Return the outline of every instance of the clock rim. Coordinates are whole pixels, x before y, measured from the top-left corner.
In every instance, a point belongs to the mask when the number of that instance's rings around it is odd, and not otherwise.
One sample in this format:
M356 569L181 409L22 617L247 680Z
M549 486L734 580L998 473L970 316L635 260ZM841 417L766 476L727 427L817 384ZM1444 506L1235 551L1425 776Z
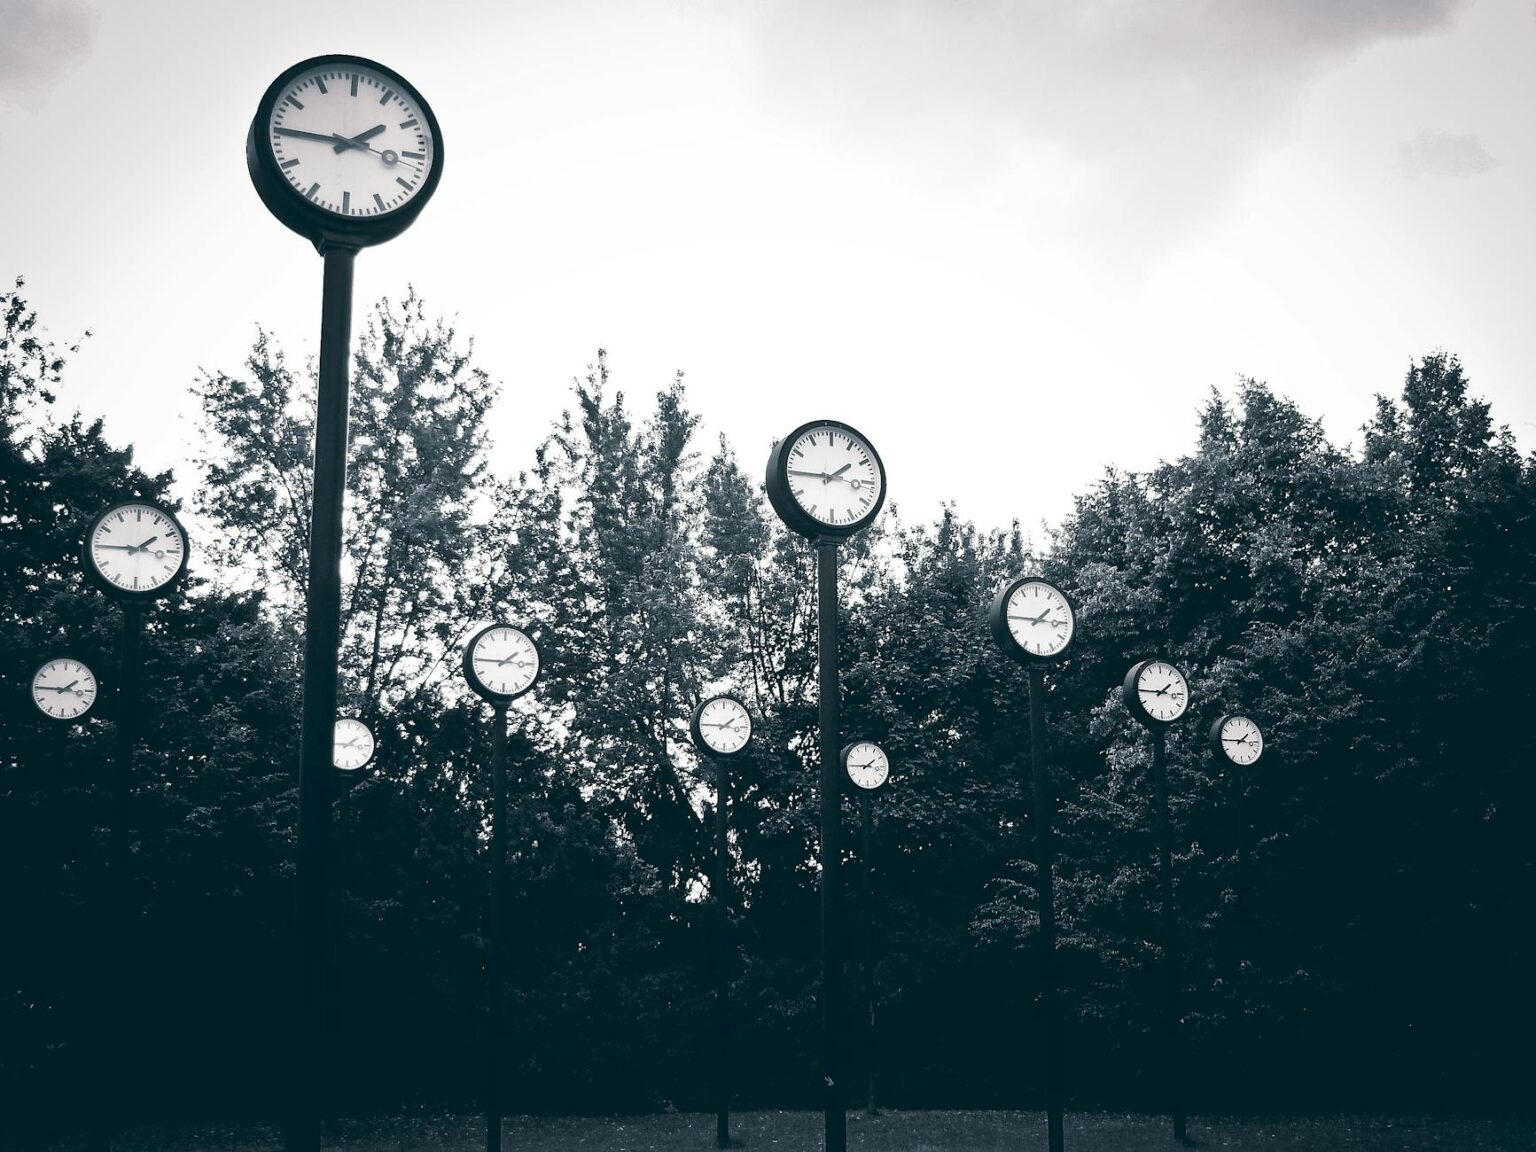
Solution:
M1191 695L1188 675L1180 665L1166 657L1156 656L1139 661L1132 666L1122 682L1122 695L1128 710L1136 720L1145 726L1169 727L1184 719L1188 714L1192 700L1186 699L1183 710L1176 716L1166 720L1150 715L1141 703L1136 687L1139 674L1149 665L1155 663L1165 663L1177 672L1185 683L1187 696Z
M504 621L498 621L476 631L465 644L461 662L462 670L469 687L484 700L494 704L507 703L527 694L535 687L542 675L544 664L543 652L533 634L526 628ZM472 656L476 646L489 632L504 628L514 630L525 636L533 647L537 661L533 676L527 685L518 691L510 694L495 692L481 682L474 670Z
M1075 646L1077 617L1076 606L1067 592L1053 581L1041 576L1023 576L1015 579L1005 586L993 600L988 613L993 639L1007 654L1023 664L1046 666L1062 662ZM1015 591L1027 583L1041 583L1055 590L1067 605L1071 621L1071 626L1066 644L1059 652L1044 656L1029 652L1014 636L1007 623L1007 603Z
M867 738L857 738L845 745L839 754L839 762L843 783L854 795L871 796L882 793L890 787L893 771L890 766L890 755L877 741ZM877 748L886 759L888 768L884 780L874 788L868 788L856 783L849 772L848 759L854 748L863 744L869 744Z
M174 589L185 576L190 554L190 539L183 524L171 510L154 500L143 498L130 498L114 502L99 512L88 522L81 544L81 560L87 579L108 596L129 602L148 603L164 597ZM112 513L123 507L140 506L154 509L168 518L175 526L181 537L182 544L180 564L169 580L154 589L145 591L125 590L111 582L99 569L91 552L91 542L98 525Z
M744 701L734 693L714 693L702 700L691 712L689 724L690 738L697 750L710 758L727 759L742 755L750 745L756 728L751 712ZM730 752L717 750L709 746L702 734L700 723L705 706L722 699L733 701L740 706L747 717L749 726L747 738L739 749Z
M337 713L333 725L333 747L332 770L344 777L351 777L369 767L373 762L377 753L377 735L372 728L359 714L351 712ZM363 726L370 734L370 751L366 761L352 768L342 768L334 763L334 737L335 727L345 720L352 720Z
M793 430L774 447L768 461L766 484L770 505L789 529L814 541L840 542L861 532L873 521L882 509L887 495L888 481L882 459L869 438L851 425L837 420L821 419L806 422ZM817 520L801 507L791 491L788 481L788 456L790 447L808 432L820 428L834 428L851 434L865 444L874 460L880 481L877 496L870 510L858 520L846 525L827 525Z
M286 227L311 241L322 254L328 248L363 248L386 242L406 231L434 195L442 174L444 153L441 130L432 108L416 87L397 72L369 58L347 54L327 54L302 60L281 72L264 91L247 134L247 169L263 205ZM433 167L417 193L397 208L372 217L352 217L335 214L306 199L281 173L267 140L267 128L273 108L291 82L302 73L327 67L349 65L372 70L400 86L412 99L428 126L433 148Z
M1230 763L1238 767L1250 767L1262 760L1267 747L1262 727L1249 712L1229 712L1219 715L1209 728L1209 738L1212 748ZM1221 739L1221 731L1225 724L1233 719L1247 719L1259 734L1260 742L1259 754L1249 764L1241 764L1231 757Z
M72 656L61 655L47 658L35 666L33 673L28 682L28 694L40 714L52 722L72 723L83 719L91 713L101 695L100 681L96 674L85 661ZM85 708L77 715L70 717L54 716L46 712L38 701L35 693L36 679L48 665L62 660L70 660L87 669L97 686L97 691Z

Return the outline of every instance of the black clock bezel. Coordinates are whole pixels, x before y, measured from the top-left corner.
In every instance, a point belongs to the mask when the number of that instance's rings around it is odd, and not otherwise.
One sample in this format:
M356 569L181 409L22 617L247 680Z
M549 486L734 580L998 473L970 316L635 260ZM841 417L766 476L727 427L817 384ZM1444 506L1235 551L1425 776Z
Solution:
M691 713L689 724L690 737L695 747L701 754L713 759L729 759L742 755L749 748L756 729L750 710L741 698L732 693L716 693L702 700ZM720 700L730 700L740 706L747 717L749 728L746 740L739 749L732 752L724 752L710 747L702 733L700 723L704 709L709 705Z
M1039 576L1023 576L1012 581L1002 589L994 599L989 609L989 622L993 639L1004 652L1021 663L1029 665L1046 666L1061 662L1067 657L1075 644L1077 623L1076 607L1071 598L1058 584ZM1044 584L1061 596L1068 609L1070 620L1069 636L1066 645L1057 653L1044 657L1030 652L1017 640L1008 626L1007 615L1008 601L1019 588L1032 583Z
M286 227L310 240L322 254L328 248L364 248L389 241L407 230L436 192L443 171L444 153L442 135L435 114L420 92L397 72L368 58L343 54L329 54L306 59L286 69L266 88L248 132L246 146L248 171L257 192L265 206ZM432 143L433 166L421 188L406 203L384 214L366 217L342 217L309 201L284 178L269 144L267 129L275 105L292 81L302 73L323 68L348 66L371 70L395 83L413 102L426 122Z
M888 484L882 459L869 438L852 426L835 420L813 420L796 428L772 450L767 464L766 487L770 503L776 513L791 531L815 541L840 541L850 538L866 528L880 512L886 499ZM801 507L791 491L788 480L788 457L790 449L803 435L820 428L836 429L851 434L867 446L874 461L879 477L879 492L870 510L858 520L846 525L827 525L818 521Z
M889 789L893 772L889 755L877 741L865 738L859 738L849 742L839 753L839 762L844 789L855 796L876 796ZM867 788L855 782L850 773L847 760L853 749L862 744L872 744L886 757L888 769L885 779L876 788Z
M1123 698L1127 709L1138 722L1148 727L1168 727L1185 719L1189 714L1192 700L1186 701L1184 709L1178 716L1168 720L1163 720L1153 716L1143 708L1136 689L1137 680L1141 672L1151 663L1164 663L1175 669L1188 687L1190 678L1183 668L1172 660L1165 657L1155 656L1137 662L1127 673L1122 683Z
M190 552L190 539L178 516L156 501L144 498L130 498L115 502L97 513L87 525L81 545L81 561L88 581L109 597L128 602L144 604L165 597L183 580L187 569ZM139 591L123 589L113 583L97 567L91 548L94 533L103 521L122 508L135 506L150 508L167 517L175 526L181 538L182 545L180 562L176 571L168 581L152 590Z
M28 695L39 714L52 723L70 724L80 722L90 716L102 694L100 678L81 658L64 654L49 657L37 664L27 683ZM62 660L70 660L84 667L96 683L97 689L95 696L81 713L73 717L57 717L46 712L38 702L35 693L36 680L41 671L50 664Z
M474 633L464 646L462 658L462 668L465 679L470 689L487 702L494 704L509 702L529 693L537 684L544 670L544 658L542 650L533 634L526 628L504 621L500 621L488 625ZM524 635L533 647L538 663L533 676L526 687L512 694L503 694L494 691L480 681L473 667L473 652L480 641L491 631L504 628L516 631Z
M1230 765L1240 768L1251 767L1263 759L1267 747L1262 728L1252 715L1246 712L1228 712L1218 716L1209 729L1209 739L1212 749L1217 753ZM1222 729L1227 722L1238 718L1247 719L1260 735L1260 746L1259 755L1249 764L1241 764L1230 756L1221 737Z
M337 714L333 723L333 743L332 770L340 779L355 779L372 765L377 755L377 735L369 724L360 715L350 712ZM353 768L343 768L336 764L334 758L334 734L335 726L346 720L352 720L360 724L369 732L371 740L371 748L368 758L361 764Z

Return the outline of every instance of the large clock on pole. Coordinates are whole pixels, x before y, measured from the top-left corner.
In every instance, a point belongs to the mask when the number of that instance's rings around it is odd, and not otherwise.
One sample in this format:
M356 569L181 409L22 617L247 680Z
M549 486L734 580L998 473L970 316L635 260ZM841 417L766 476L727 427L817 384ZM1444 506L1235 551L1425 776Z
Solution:
M272 82L261 99L247 137L247 164L255 189L277 219L318 245L357 248L382 243L398 235L411 224L434 193L442 173L443 147L437 120L423 96L399 74L369 59L346 55L327 55L306 60L287 69Z
M838 541L852 536L872 523L884 503L886 492L885 473L879 455L864 436L847 424L821 419L798 427L773 450L767 466L766 490L774 510L792 531L815 540Z

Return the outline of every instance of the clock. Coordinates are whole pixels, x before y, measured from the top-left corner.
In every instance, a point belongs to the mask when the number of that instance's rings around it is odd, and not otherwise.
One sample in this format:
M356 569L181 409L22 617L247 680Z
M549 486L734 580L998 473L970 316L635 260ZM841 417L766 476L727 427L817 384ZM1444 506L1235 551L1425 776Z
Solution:
M1236 714L1220 716L1213 724L1210 731L1210 741L1214 750L1236 765L1245 766L1255 763L1262 755L1264 744L1262 734L1257 724L1247 716Z
M748 744L752 731L751 717L744 703L733 695L725 694L706 699L695 708L690 719L690 733L696 747L712 756L728 757L742 752Z
M97 698L97 683L91 670L78 660L67 658L56 658L45 663L36 670L31 680L31 692L34 703L48 718L69 721L79 720L88 713Z
M463 658L463 673L472 690L491 703L507 702L524 694L533 687L541 667L540 653L533 639L525 631L507 624L491 624L474 635L465 647Z
M109 595L125 600L146 601L165 594L184 574L188 560L187 534L172 512L148 500L127 500L109 506L93 518L86 531L82 552L87 577Z
M890 767L887 755L877 744L869 741L854 741L842 750L840 758L846 780L858 793L873 794L885 788L889 782Z
M312 240L319 247L364 247L389 240L408 228L434 193L442 173L443 151L437 119L420 93L397 73L373 61L354 56L330 55L305 60L280 74L263 95L247 136L247 164L254 186L269 210L286 226Z
M1127 708L1138 721L1147 725L1166 725L1177 721L1187 710L1189 699L1187 680L1181 670L1168 661L1154 658L1140 662L1132 667L1125 677L1122 688Z
M1053 583L1037 577L1024 577L1014 581L1001 590L991 606L989 618L994 639L1008 654L1026 662L1046 663L1061 659L1071 645L1075 632L1075 613L1065 593Z
M375 740L371 729L361 720L354 717L340 717L335 721L333 741L333 765L336 769L351 772L365 767L372 761L375 751Z
M768 461L766 487L772 508L792 531L815 540L839 540L852 536L869 525L881 509L886 495L885 473L878 453L860 433L846 424L822 419L798 427L775 448Z

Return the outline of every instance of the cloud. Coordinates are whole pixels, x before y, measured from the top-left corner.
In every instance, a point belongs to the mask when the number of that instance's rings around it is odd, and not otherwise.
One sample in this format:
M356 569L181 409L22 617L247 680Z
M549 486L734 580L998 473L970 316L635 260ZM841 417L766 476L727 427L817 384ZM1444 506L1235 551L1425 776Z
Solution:
M1400 162L1404 171L1411 177L1428 176L1463 178L1477 175L1497 167L1499 162L1491 156L1475 134L1458 135L1433 132L1420 127L1413 140L1402 144L1400 154Z
M786 114L815 118L840 146L896 164L914 179L952 179L984 184L1047 232L1053 227L1090 235L1116 252L1153 247L1207 217L1261 149L1282 133L1284 120L1313 76L1376 43L1445 29L1464 0L1111 0L788 0L753 8L752 41L762 82Z
M94 38L96 17L81 0L0 0L0 86L0 101L15 103L30 109L39 106L47 92L88 50Z

